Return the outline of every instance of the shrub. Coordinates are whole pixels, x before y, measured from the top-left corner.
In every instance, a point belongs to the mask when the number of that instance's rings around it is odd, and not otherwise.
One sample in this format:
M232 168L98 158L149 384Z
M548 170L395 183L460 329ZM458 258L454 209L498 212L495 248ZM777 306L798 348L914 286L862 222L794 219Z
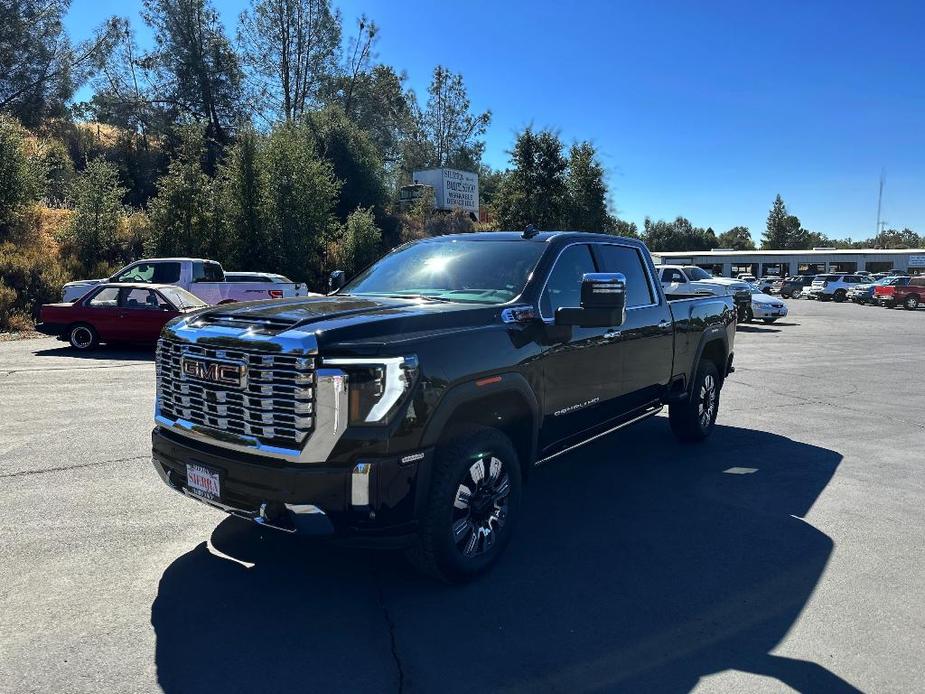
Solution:
M0 321L9 321L10 314L19 313L36 316L41 305L60 300L62 286L69 279L58 258L38 246L18 246L8 242L0 244L0 277L5 286L13 290L15 297L0 316Z
M345 270L349 278L377 260L383 253L382 231L376 226L372 208L366 209L359 208L349 215L335 242L330 244L328 262L334 267Z
M24 207L37 200L42 190L44 179L43 170L39 161L28 156L26 152L26 135L24 129L13 119L0 115L0 241L8 237L12 226Z

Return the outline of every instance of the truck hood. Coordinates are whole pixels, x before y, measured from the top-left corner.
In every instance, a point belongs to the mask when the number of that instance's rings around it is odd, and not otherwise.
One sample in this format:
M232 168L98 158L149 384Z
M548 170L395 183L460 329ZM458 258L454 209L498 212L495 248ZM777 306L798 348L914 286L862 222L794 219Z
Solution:
M191 330L198 335L210 330L234 341L256 339L273 342L276 335L287 340L298 333L314 333L320 345L352 346L361 351L449 331L482 328L495 323L503 307L494 305L432 301L426 299L340 295L335 296L301 297L223 305L208 309L169 325L168 330L182 339Z
M108 281L109 278L100 278L98 279L89 279L72 281L67 283L63 285L63 288L72 288L77 287L92 286Z

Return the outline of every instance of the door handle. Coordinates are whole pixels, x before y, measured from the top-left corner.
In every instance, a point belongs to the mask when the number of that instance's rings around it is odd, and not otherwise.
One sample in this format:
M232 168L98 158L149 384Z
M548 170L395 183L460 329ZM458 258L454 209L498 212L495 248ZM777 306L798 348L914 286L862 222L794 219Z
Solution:
M604 333L603 338L606 340L611 340L619 338L621 335L621 331L617 330L610 329Z
M658 323L657 327L663 330L671 327L671 322L667 320L662 320Z

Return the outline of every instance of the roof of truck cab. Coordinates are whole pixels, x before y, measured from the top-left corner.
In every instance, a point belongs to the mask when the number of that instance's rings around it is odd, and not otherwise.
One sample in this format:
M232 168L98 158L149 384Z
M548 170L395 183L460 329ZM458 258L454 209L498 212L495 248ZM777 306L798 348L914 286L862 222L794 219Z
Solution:
M519 240L527 242L535 242L546 243L556 240L569 240L582 239L590 241L613 240L629 241L635 244L642 245L638 239L634 239L601 233L578 231L540 231L525 239L523 231L492 231L490 232L475 232L444 235L423 239L424 242L439 242L449 240L457 240L478 241L482 242Z

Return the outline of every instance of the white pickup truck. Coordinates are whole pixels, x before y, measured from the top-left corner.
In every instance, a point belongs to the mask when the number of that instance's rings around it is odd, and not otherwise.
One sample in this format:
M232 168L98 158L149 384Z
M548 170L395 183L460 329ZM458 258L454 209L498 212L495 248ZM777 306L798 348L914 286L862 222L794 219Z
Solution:
M223 268L217 261L188 258L156 258L135 261L108 278L74 281L64 285L62 296L63 302L71 302L81 297L93 287L101 283L124 282L137 283L170 284L182 287L210 305L236 302L310 295L305 284L297 284L279 276L263 281L227 281Z
M745 320L751 306L751 296L753 289L749 283L739 279L715 277L698 266L655 265L665 294L672 299L679 299L698 296L732 296L737 308L739 320Z

